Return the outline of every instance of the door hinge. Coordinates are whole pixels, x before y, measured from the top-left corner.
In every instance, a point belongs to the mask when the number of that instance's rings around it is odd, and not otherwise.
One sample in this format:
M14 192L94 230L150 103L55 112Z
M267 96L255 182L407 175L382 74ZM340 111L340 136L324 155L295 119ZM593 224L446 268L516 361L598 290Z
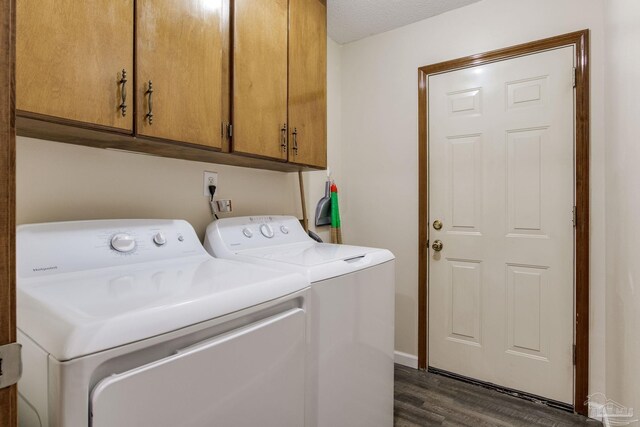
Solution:
M576 87L577 77L577 69L578 68L574 67L572 69L572 87L574 88Z
M577 345L573 344L573 364L575 367L576 363L576 346Z
M21 344L15 343L0 346L0 389L12 386L20 380L22 372L21 347Z
M577 227L578 221L577 207L575 205L573 208L573 224L574 228Z
M233 136L233 125L231 123L227 123L227 138L231 139Z

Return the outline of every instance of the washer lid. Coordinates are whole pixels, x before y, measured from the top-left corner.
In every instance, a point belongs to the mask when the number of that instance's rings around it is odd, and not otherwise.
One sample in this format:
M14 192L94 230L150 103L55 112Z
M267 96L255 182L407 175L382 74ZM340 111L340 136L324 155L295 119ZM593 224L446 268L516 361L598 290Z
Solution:
M310 284L303 276L227 260L220 260L204 255L176 260L148 263L22 279L18 284L18 328L60 361L64 361L158 335L221 316L281 297L306 288Z
M373 250L369 248L342 245L308 242L297 244L283 245L244 251L239 253L248 256L261 258L268 260L287 263L307 267L311 267L332 262L344 260L363 256Z
M237 253L237 258L285 270L305 273L311 282L315 282L350 273L382 263L393 260L393 255L389 250L345 245L328 244L313 242L305 242L287 245L282 245L243 251Z

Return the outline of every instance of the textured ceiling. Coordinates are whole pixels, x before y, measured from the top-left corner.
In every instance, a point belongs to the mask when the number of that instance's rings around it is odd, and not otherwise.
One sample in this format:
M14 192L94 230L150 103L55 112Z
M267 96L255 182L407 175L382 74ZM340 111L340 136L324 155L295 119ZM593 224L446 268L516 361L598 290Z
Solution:
M474 3L481 0L327 0L328 16L328 34L335 41L342 44L358 40L374 34L381 33Z

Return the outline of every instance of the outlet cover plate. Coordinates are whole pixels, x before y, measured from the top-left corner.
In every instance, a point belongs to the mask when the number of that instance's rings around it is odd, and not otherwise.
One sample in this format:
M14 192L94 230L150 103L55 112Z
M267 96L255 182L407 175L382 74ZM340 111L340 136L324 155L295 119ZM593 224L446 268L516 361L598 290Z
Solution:
M218 188L218 174L217 172L213 172L205 171L203 175L203 195L206 197L210 198L211 196L209 190L209 185L214 185Z

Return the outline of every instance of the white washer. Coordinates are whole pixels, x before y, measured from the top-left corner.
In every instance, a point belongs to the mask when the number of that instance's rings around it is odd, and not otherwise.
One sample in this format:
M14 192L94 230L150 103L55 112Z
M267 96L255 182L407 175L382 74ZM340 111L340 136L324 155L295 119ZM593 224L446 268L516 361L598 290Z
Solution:
M156 220L117 220L58 223L20 226L17 231L18 303L18 335L23 347L24 374L18 386L20 425L65 427L164 426L299 426L304 424L304 406L307 320L306 309L308 281L302 276L210 257L201 245L192 227L184 221Z
M306 275L311 283L310 308L310 384L307 400L307 425L325 427L389 427L393 425L394 313L394 256L388 250L318 243L309 238L295 217L281 216L223 218L208 225L204 247L216 257L234 259L253 264L259 264Z

